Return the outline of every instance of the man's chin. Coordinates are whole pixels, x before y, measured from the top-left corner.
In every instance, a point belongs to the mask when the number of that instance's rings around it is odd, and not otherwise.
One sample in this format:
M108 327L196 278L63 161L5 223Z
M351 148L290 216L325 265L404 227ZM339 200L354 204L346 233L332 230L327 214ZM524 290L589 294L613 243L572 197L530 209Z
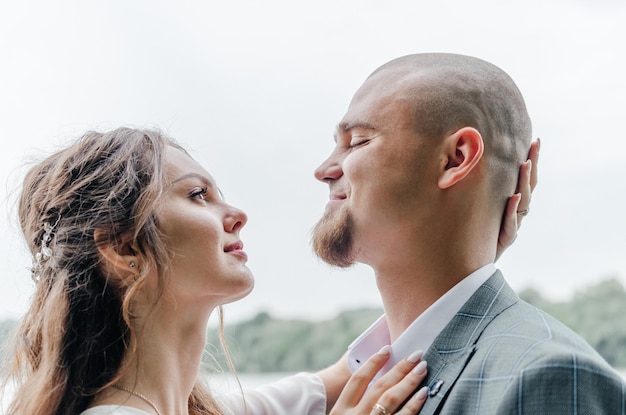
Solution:
M325 262L333 266L344 268L351 267L354 263L354 259L352 253L352 235L353 223L351 215L347 209L343 208L338 210L327 210L323 216L316 225L313 232L312 241L313 249L317 256Z

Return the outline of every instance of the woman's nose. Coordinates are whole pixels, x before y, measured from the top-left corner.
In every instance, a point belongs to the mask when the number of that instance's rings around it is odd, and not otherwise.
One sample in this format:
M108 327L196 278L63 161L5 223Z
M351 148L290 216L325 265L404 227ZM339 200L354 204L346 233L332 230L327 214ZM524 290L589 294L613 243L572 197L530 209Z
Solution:
M227 232L233 232L241 230L246 224L248 219L247 214L243 211L237 208L230 206L227 216L226 216L224 225Z

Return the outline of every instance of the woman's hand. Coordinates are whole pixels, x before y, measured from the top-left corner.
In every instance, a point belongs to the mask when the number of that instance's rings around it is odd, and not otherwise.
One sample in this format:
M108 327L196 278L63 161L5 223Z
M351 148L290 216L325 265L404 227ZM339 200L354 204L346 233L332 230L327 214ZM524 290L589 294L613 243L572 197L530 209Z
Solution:
M496 261L501 255L516 239L518 230L524 217L528 214L530 206L532 192L536 186L537 182L537 169L540 146L540 140L536 139L531 145L529 152L527 161L520 166L520 171L516 193L509 198L503 220L498 240Z
M391 348L386 346L373 356L351 376L330 414L335 415L388 415L392 414L409 415L417 414L426 400L429 388L425 387L415 392L419 385L425 377L427 372L426 362L421 360L422 352L415 352L407 358L396 364L393 368L370 385L375 376L388 360Z

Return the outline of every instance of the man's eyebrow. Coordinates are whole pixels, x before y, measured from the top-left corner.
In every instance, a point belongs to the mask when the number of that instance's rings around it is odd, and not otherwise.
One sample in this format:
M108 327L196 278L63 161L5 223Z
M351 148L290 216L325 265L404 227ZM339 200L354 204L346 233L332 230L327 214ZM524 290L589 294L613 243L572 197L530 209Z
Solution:
M337 127L338 130L343 132L347 132L353 129L357 128L361 129L376 130L375 126L369 123L365 122L341 122Z
M342 122L337 125L334 137L336 142L338 134L342 134L350 132L353 129L357 129L376 130L377 128L372 124L365 122Z

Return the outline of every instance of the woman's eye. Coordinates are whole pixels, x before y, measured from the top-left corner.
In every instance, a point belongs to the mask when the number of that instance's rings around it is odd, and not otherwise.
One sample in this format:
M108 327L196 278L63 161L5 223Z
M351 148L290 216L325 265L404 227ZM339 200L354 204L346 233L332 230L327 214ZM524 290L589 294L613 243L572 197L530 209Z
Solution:
M207 186L202 188L195 189L189 194L190 198L195 199L206 200L208 190Z

